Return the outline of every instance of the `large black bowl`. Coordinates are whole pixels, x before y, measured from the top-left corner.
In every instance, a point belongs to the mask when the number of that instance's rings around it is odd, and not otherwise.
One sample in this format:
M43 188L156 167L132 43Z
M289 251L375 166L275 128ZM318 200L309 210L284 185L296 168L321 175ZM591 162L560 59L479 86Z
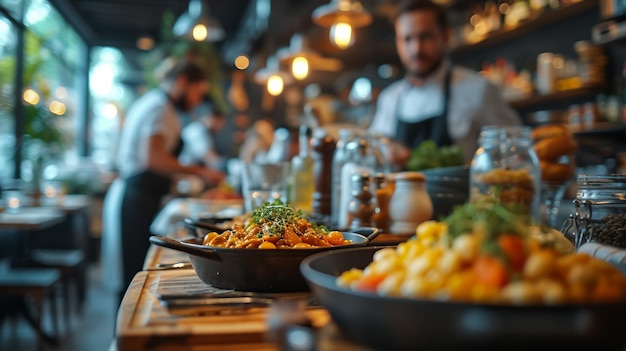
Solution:
M305 258L300 268L313 293L328 310L335 322L348 339L381 350L465 350L470 349L507 350L570 350L574 349L597 350L623 350L626 339L624 320L626 313L626 303L612 304L542 306L522 306L458 303L379 296L375 294L355 292L337 285L336 278L344 271L354 267L363 268L372 261L373 254L381 247L366 247L346 250L319 253Z
M343 232L344 237L352 243L338 246L321 247L297 249L261 249L231 248L204 246L200 237L187 239L181 241L166 237L156 236L151 236L149 240L153 244L187 253L194 269L200 280L215 287L242 291L261 292L286 292L307 291L308 287L299 270L299 266L303 259L312 254L327 250L343 250L352 247L366 246L379 234L379 230L375 228L363 228L348 232Z

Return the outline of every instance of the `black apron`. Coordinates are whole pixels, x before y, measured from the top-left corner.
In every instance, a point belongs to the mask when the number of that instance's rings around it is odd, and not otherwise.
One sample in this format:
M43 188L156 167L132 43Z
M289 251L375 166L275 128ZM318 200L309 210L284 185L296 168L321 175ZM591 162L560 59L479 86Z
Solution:
M448 131L448 119L450 92L451 74L452 69L448 69L444 81L444 108L441 114L430 117L417 122L407 122L400 120L397 106L396 113L397 126L395 135L395 139L407 147L413 149L420 145L424 140L433 140L437 146L448 146L453 144Z
M170 193L171 178L148 170L142 172L125 179L125 187L121 209L121 236L124 286L121 291L125 291L136 273L142 270L143 265L149 246L150 227L153 220L160 209L163 197ZM183 149L183 140L179 137L178 143L171 154L177 158Z

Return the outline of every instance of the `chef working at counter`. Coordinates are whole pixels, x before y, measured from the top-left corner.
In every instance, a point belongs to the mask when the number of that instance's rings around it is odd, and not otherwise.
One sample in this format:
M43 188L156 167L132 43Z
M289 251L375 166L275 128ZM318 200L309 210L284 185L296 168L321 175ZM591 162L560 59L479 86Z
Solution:
M123 271L123 285L121 291L125 291L135 274L140 271L149 246L150 226L161 205L163 198L170 190L171 176L178 173L198 175L207 185L216 185L225 177L222 172L199 166L187 166L179 164L177 157L182 148L181 129L181 120L183 113L190 111L204 100L209 88L208 80L205 72L196 64L189 62L180 62L173 65L167 72L160 87L143 95L130 108L122 131L117 162L120 176L117 184L113 184L105 200L105 217L115 223L106 223L110 226L118 225L121 247ZM112 260L110 256L102 259ZM113 252L107 252L111 256Z
M434 141L438 146L457 145L463 150L464 162L469 163L477 147L478 136L483 125L517 125L521 123L517 115L502 98L497 88L477 73L452 65L447 54L449 34L445 9L428 0L411 0L401 2L398 6L395 21L396 42L397 52L406 71L406 77L398 82L393 83L382 91L377 102L376 112L369 130L374 133L385 135L395 140L389 156L394 164L403 166L410 155L410 150L416 147L423 141L429 139Z

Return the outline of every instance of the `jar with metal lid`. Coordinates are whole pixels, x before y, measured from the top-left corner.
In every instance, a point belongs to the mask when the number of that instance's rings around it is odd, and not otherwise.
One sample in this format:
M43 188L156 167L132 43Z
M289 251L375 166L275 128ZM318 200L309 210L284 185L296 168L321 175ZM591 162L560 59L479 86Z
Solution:
M477 201L494 199L503 203L521 205L538 223L540 219L540 168L538 159L532 147L531 128L524 126L515 126L501 127L487 126L482 129L479 139L479 146L473 158L470 168L470 201Z
M574 213L570 215L570 219L565 224L563 231L574 242L576 249L586 242L596 242L626 249L626 175L599 175L593 176L580 174L577 178L578 188L576 198L573 202L574 206Z

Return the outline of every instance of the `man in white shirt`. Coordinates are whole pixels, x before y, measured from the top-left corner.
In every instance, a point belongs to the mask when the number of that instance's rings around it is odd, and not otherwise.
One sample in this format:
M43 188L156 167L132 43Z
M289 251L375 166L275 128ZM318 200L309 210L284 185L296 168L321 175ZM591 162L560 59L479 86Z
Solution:
M121 242L122 265L123 271L123 281L121 288L123 293L135 274L141 270L149 246L150 224L160 208L163 197L169 193L172 176L179 173L196 175L209 185L216 185L225 177L222 172L196 165L190 166L180 164L177 159L182 148L181 131L181 120L183 113L190 111L204 100L209 88L207 76L197 64L182 61L168 71L160 87L143 95L130 108L121 133L120 145L117 157L119 177L106 195L103 216L109 219L111 223L106 223L111 229L109 237L117 235L106 247L115 247L115 241ZM108 256L112 256L115 252L109 249Z
M453 66L447 56L447 48L449 37L445 10L428 0L410 0L401 2L397 9L395 24L397 50L406 72L406 77L400 81L393 83L382 91L378 99L375 116L369 128L371 132L388 136L397 141L393 145L390 157L392 162L401 166L405 164L409 156L410 149L417 147L422 141L431 139L439 146L456 144L462 149L465 162L469 163L477 147L478 138L481 128L486 125L519 125L520 121L518 115L504 101L496 87L476 73L462 68Z

